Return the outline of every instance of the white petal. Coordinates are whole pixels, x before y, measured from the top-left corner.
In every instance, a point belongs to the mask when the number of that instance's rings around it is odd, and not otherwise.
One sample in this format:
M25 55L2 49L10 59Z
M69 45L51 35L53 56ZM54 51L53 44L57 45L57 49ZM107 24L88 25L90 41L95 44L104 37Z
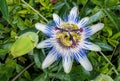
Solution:
M53 50L51 50L45 59L42 64L42 69L44 69L48 67L54 62L57 60L57 53Z
M97 45L94 44L90 42L84 41L83 48L89 50L97 51L101 51L101 48Z
M37 48L42 48L53 47L51 45L51 41L50 43L51 39L47 39L39 43L36 47Z
M76 6L72 8L68 17L68 21L72 21L75 22L78 15L77 11L78 13L78 7Z
M58 15L54 13L53 15L53 19L57 26L59 27L63 21L62 20Z
M90 18L86 17L84 18L78 22L78 26L80 27L84 27L87 23L89 20L89 19Z
M72 67L73 59L70 55L64 55L63 58L63 62L62 60L63 64L63 67L65 72L68 73L70 72Z
M86 56L82 57L80 57L78 61L79 61L79 62L83 67L85 70L90 71L93 69L93 68L91 64Z
M46 29L46 25L40 23L36 23L35 25L36 29L37 29L43 32L43 33L47 33L48 31Z
M103 23L100 23L96 24L90 27L91 29L91 35L92 35L103 28L104 26L104 24Z

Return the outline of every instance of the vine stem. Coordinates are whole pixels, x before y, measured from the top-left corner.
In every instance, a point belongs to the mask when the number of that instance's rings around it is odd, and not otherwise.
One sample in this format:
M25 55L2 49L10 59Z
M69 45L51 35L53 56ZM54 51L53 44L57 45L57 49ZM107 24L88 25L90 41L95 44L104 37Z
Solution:
M105 53L102 53L101 51L99 52L106 60L113 68L113 69L117 75L119 74L115 68L115 67L104 54Z
M23 0L21 0L21 1L34 11L36 13L48 23L49 21L41 14L31 6Z
M33 62L30 64L25 68L18 74L10 81L15 81L18 77L22 75L22 73L23 73L29 68L33 65L34 65L34 62Z

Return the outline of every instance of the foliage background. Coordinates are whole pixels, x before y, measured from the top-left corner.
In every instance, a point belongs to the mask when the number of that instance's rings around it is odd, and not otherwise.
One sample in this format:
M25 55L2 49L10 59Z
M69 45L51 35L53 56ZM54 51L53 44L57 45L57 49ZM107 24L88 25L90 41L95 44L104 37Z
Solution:
M0 11L1 9L0 16L0 80L3 81L120 81L120 73L119 75L120 69L120 31L120 0L24 0L0 0ZM37 49L35 48L26 54L22 56L15 58L11 55L11 47L20 35L30 31L33 32L37 33L37 31L35 28L35 23L40 22L46 24L48 24L52 22L52 13L56 13L64 19L64 16L68 14L71 8L77 5L79 8L79 18L82 18L87 16L91 18L89 24L93 24L99 22L101 22L105 24L105 25L104 29L93 36L91 38L92 42L99 45L102 49L102 52L98 52L90 51L88 55L88 57L92 63L94 70L90 72L85 71L81 66L79 63L74 62L72 70L69 74L65 74L63 70L61 60L59 60L53 64L47 69L43 70L41 68L41 64L46 55L47 55L46 50L42 49ZM39 37L39 41L45 40L46 36L41 32L40 31L38 35ZM23 40L21 44L21 48L24 44L25 40Z

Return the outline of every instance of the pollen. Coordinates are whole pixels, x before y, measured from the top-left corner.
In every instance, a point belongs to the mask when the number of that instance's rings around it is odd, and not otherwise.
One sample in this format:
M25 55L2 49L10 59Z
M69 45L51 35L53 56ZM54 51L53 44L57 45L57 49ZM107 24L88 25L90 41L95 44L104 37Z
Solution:
M64 23L60 25L62 26L61 27L67 30L73 30L78 29L78 26L76 24L68 23Z

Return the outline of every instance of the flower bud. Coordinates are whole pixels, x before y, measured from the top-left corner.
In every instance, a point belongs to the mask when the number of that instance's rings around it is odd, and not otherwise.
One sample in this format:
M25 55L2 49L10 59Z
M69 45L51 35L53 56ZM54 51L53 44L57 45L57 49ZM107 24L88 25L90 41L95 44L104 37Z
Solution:
M14 42L11 48L11 54L15 57L21 56L24 55L32 50L36 45L38 41L38 35L36 33L32 32L28 32L24 34L19 37L15 42L15 44Z

